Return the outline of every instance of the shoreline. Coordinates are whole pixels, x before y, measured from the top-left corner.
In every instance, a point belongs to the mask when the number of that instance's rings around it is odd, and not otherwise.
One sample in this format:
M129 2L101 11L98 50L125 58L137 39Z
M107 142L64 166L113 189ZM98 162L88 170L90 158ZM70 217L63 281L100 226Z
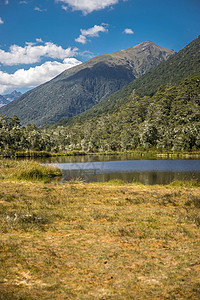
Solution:
M0 155L0 158L37 158L42 157L71 156L119 156L128 155L144 157L167 158L200 158L200 153L199 151L189 152L186 151L182 152L178 152L168 151L164 152L156 151L136 151L114 152L88 152L80 151L76 151L61 153L56 153L44 151L16 151L15 153L6 155Z

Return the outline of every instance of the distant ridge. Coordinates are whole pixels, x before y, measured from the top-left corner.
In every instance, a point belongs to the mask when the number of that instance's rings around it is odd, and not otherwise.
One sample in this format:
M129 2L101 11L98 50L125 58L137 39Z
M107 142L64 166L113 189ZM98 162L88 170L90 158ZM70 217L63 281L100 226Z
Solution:
M110 54L102 55L94 58L86 62L65 71L52 80L26 93L16 100L0 109L0 114L11 116L15 114L21 119L22 124L32 123L40 126L44 124L53 124L64 118L70 118L87 110L118 90L128 83L144 74L157 65L166 60L176 52L159 46L150 41L146 41L136 46Z
M8 104L22 95L22 93L21 92L17 92L15 89L12 93L4 95L0 95L0 107L1 107Z

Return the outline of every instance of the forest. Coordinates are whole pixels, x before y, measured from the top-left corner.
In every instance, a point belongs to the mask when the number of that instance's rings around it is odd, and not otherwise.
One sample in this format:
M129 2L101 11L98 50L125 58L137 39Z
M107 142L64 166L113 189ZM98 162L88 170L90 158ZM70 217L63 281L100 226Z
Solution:
M136 94L134 89L129 97L129 101L112 113L105 113L98 117L89 117L78 121L70 126L59 125L38 127L30 123L23 127L20 123L20 119L16 116L10 117L0 116L0 154L4 156L14 156L17 152L36 151L44 151L58 153L64 153L72 151L97 152L127 151L136 150L148 150L153 149L162 152L169 151L196 151L200 149L200 76L194 76L183 80L178 86L168 85L164 87L161 86L153 96L147 96L140 98Z

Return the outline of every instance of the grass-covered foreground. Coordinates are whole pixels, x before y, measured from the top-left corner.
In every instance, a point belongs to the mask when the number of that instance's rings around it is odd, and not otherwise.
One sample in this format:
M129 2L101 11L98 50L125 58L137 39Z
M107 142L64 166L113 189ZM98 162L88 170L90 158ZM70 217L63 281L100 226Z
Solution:
M127 185L119 182L111 182L106 184L66 183L54 183L34 182L17 179L11 176L11 172L6 176L6 169L5 162L1 169L5 179L0 179L0 299L121 299L199 299L200 291L200 215L200 188L189 184L165 186L147 186L131 184Z

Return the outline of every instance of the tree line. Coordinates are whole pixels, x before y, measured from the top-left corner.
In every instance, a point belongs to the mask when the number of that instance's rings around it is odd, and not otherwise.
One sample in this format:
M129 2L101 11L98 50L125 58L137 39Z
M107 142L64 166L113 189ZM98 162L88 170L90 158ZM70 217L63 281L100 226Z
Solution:
M88 152L101 152L156 149L159 151L193 151L200 150L200 76L194 76L184 80L177 86L168 85L164 87L161 86L153 96L138 97L133 89L128 102L116 110L112 113L106 113L98 117L91 117L80 121L70 126L55 126L37 128L39 127L29 124L25 126L21 126L19 118L16 116L10 117L0 116L0 154L5 155L11 155L18 151L37 151L64 152L72 151L76 150Z

